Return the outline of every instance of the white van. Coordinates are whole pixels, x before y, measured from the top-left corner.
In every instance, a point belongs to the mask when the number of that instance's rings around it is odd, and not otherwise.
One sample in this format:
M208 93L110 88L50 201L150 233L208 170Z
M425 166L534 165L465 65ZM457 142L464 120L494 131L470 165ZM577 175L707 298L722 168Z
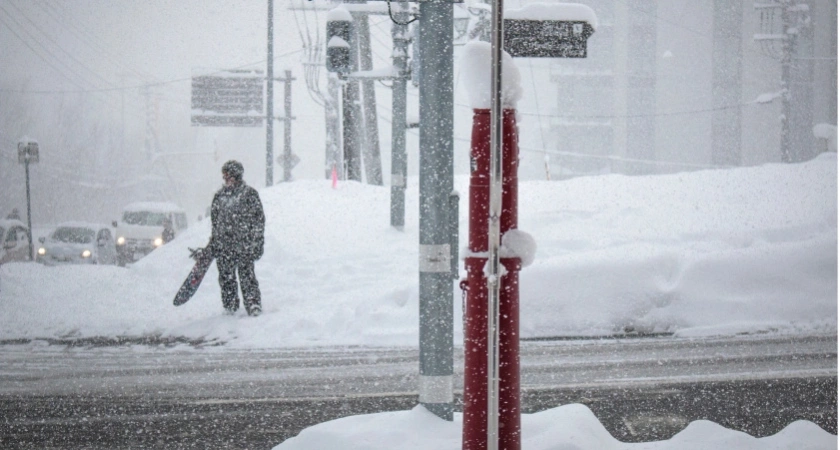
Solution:
M175 204L167 202L137 202L125 206L121 220L115 221L117 250L119 265L124 265L138 260L165 243L163 233L165 221L169 220L176 236L188 227L186 212Z

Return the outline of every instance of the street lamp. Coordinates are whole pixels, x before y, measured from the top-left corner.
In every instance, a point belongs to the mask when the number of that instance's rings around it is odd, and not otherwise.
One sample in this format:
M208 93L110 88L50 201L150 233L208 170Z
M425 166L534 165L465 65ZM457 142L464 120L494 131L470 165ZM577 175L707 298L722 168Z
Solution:
M30 196L30 188L29 163L37 163L39 160L39 147L37 142L25 137L18 142L18 162L25 165L26 183L27 211L27 221L29 248L29 257L31 261L34 257L34 249L32 237L31 205Z

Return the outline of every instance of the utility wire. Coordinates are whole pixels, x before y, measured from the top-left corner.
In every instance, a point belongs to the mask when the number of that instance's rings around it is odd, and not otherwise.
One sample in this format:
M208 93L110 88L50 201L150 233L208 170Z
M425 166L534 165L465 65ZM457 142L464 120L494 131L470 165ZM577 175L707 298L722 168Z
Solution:
M27 27L22 25L4 8L0 4L0 12L2 12L18 26L22 29L29 39L24 39L0 14L0 21L22 42L33 52L33 54L43 61L49 66L56 70L57 73L69 82L83 90L86 88L75 79L67 75L65 71L54 64L52 61L57 61L63 65L71 74L85 82L94 85L95 84L79 73L57 56L35 36L31 35ZM98 97L93 97L94 100L99 102L115 111L120 111L119 107L108 101ZM30 39L41 47L42 51L38 51L29 44ZM42 50L50 55L52 59L45 58ZM13 91L0 89L0 92L9 91ZM22 92L19 90L12 92Z
M191 81L192 77L174 79L128 86L118 86L113 88L93 89L86 89L79 86L80 90L26 90L4 89L0 88L0 92L12 92L24 94L57 94L80 93L85 93L108 92L156 87L187 81ZM245 64L235 67L227 69L222 69L209 73L210 76L232 70L237 70L251 67L257 65L265 64L268 60L263 60ZM274 56L274 60L292 55L304 51L300 49L287 52L278 56Z
M96 53L97 57L106 59L115 66L120 68L124 71L134 73L138 78L149 81L157 81L154 76L136 69L126 66L111 50L97 42L97 38L84 29L76 25L77 20L72 17L72 13L63 7L61 11L56 10L60 3L56 4L44 1L35 4L44 12L56 23L69 31L81 42L94 52Z
M42 52L37 50L30 45L30 39L23 38L6 20L1 14L0 17L0 23L3 23L10 32L16 37L40 59L46 64L54 69L60 75L72 84L84 90L84 86L77 80L69 76L64 71L67 70L76 77L84 79L85 78L76 73L70 68L65 66L66 69L62 69L56 66L53 61L43 56ZM9 19L14 20L8 11L0 5L0 9ZM32 42L41 43L36 39L32 38Z
M92 69L73 55L73 54L67 51L46 32L39 27L37 23L32 20L12 2L9 2L8 5L15 10L29 23L30 27L22 26L25 29L33 28L37 32L36 36L43 36L51 44L53 48L67 56L70 60L76 63L80 67L100 80L102 83L113 86L114 85L103 77L96 71ZM13 18L18 25L20 24L17 20ZM89 81L92 85L94 83Z

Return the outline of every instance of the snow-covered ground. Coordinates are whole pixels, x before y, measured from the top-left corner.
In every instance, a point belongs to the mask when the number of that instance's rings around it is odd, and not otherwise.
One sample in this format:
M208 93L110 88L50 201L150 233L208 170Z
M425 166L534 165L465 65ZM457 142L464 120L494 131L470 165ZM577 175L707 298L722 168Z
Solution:
M744 333L837 333L837 155L824 154L811 162L641 177L610 175L551 182L520 182L520 228L533 236L538 246L533 264L521 271L521 324L523 337L609 334L625 330L668 331L680 336L705 336ZM129 268L85 266L46 267L29 263L0 265L0 339L68 338L102 336L165 336L224 342L228 347L257 348L329 345L416 346L418 338L418 188L416 179L408 181L406 230L400 232L389 227L389 188L342 181L335 190L328 180L297 181L260 190L267 217L265 256L256 265L263 295L264 314L257 318L223 315L214 266L194 298L184 306L172 307L172 298L193 264L186 248L204 246L210 234L209 221L203 221ZM523 417L525 448L809 448L835 448L837 439L806 423L795 423L775 437L756 439L706 423L695 423L667 443L621 444L609 437L594 417L580 405L570 405ZM436 420L421 409L410 411L347 418L309 429L279 448L458 448L460 425ZM455 187L461 194L462 247L466 241L467 178L457 178ZM453 282L456 346L462 338L460 292Z
M833 153L805 163L639 177L613 175L581 178L560 182L520 182L520 228L533 236L538 246L533 264L521 271L521 324L523 337L608 334L625 330L668 331L684 337L744 333L837 332L837 160ZM209 238L209 220L199 222L173 241L128 268L87 266L48 267L23 263L0 265L0 339L111 336L176 336L225 342L227 346L250 348L332 345L416 346L418 338L418 192L416 179L409 181L405 232L389 227L389 188L346 182L333 189L330 182L309 179L260 190L267 216L266 251L256 268L263 295L264 314L258 318L223 315L215 265L192 300L178 309L171 300L192 266L187 248L203 246ZM467 178L457 178L455 187L461 194L462 251L466 241ZM454 282L456 344L461 340L461 292Z
M713 449L761 450L818 450L837 449L837 438L811 422L798 420L775 435L757 439L744 433L727 429L709 421L696 421L669 440L644 443L623 443L612 437L588 408L579 404L571 404L534 414L522 414L522 449L527 450L705 450ZM349 417L314 426L277 446L274 450L304 450L327 449L360 450L461 450L461 414L456 413L454 421L448 422L438 418L420 405L411 410Z

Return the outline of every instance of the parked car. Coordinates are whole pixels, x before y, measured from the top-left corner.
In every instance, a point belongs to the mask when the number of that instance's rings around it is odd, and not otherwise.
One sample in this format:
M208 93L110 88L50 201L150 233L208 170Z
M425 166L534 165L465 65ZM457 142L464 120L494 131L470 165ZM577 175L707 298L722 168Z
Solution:
M22 221L13 219L0 220L0 241L2 241L2 248L0 248L0 264L15 261L31 261L29 240L27 227Z
M47 265L68 264L117 264L117 254L113 231L108 225L82 222L66 222L61 224L45 238L40 238L41 245L37 252L37 261Z
M171 226L171 238L177 237L188 226L186 212L175 204L167 202L138 202L124 206L122 220L112 222L116 230L116 242L119 262L120 266L136 261L167 242L164 235L164 225L168 222Z

